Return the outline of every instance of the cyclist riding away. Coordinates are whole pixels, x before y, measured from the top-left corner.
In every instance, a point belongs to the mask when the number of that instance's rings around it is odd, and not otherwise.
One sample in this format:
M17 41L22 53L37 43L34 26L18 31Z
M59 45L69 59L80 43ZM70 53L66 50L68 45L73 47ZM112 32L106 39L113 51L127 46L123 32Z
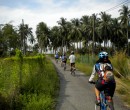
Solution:
M96 100L96 104L99 105L100 103L100 91L103 91L104 90L106 98L107 98L108 102L113 102L112 98L114 94L116 86L116 85L113 73L113 67L109 59L108 58L108 53L103 51L104 52L100 52L99 55L99 59L94 66L93 69L92 73L89 79L89 83L92 83L93 82L96 75L97 73L98 79L96 82L95 87Z
M70 56L69 57L71 67L70 71L71 73L73 66L75 69L75 58L76 58L74 54L74 51L72 51Z
M58 62L59 56L58 52L56 52L55 57L56 62Z
M66 68L67 57L65 53L64 53L61 58L62 62L62 64L66 64L64 65Z

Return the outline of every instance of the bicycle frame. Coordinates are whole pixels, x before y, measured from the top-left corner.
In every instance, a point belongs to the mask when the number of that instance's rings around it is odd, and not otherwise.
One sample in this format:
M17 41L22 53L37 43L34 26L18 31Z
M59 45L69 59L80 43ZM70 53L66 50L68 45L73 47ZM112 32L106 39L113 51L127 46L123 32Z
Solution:
M113 102L108 102L108 100L106 98L104 91L101 91L100 94L100 102L101 100L100 105L96 105L96 102L95 105L95 110L115 110L114 107ZM91 84L95 84L95 82L91 82Z
M102 110L107 110L107 101L103 90L102 92L101 90L100 95L100 101L101 99L100 108Z
M75 69L76 71L75 67L72 66L71 71L71 75L75 76Z
M66 64L67 63L63 62L62 61L64 70L66 70Z

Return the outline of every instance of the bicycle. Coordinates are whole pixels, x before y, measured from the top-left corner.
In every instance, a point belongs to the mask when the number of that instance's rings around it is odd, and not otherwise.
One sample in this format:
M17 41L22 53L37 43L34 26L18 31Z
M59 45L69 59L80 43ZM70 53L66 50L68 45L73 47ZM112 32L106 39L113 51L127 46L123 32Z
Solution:
M71 75L75 76L75 72L76 68L72 66L71 69Z
M63 64L62 63L64 71L66 70L66 63L64 62L62 62Z
M114 110L114 106L112 102L108 102L108 101L103 90L102 92L101 90L100 95L100 104L98 106L95 102L95 110ZM91 82L91 84L95 84L95 82Z
M56 63L58 63L58 59L54 59L56 60Z

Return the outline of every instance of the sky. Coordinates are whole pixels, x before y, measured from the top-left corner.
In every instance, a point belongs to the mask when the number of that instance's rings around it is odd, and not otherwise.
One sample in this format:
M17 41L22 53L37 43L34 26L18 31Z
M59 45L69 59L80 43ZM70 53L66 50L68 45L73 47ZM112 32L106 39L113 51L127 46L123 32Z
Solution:
M59 24L56 22L59 21L61 17L63 17L67 19L67 21L69 21L74 18L80 18L85 15L91 16L93 13L98 14L102 11L103 12L116 6L125 1L130 1L130 0L0 0L0 24L3 24L10 23L17 27L19 25L22 23L22 18L24 21L24 23L30 25L28 26L33 28L33 32L35 32L36 28L36 25L37 27L38 23L43 22L47 24L47 26L51 28L52 27ZM105 12L112 15L112 17L118 17L119 15L119 14L118 10L121 9L121 6L117 7L119 8L115 8L110 11ZM128 5L129 3L125 4Z

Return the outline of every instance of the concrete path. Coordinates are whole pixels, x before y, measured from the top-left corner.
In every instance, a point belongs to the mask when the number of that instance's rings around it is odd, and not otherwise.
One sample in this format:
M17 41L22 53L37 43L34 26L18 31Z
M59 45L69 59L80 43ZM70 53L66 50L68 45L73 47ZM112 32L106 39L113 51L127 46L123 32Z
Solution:
M90 77L87 77L81 72L77 70L76 71L76 75L74 76L71 75L69 69L70 71L70 67L67 64L67 68L65 72L61 66L60 67L60 62L56 63L55 60L52 60L52 61L56 68L59 74L60 80L60 90L58 102L56 109L57 110L94 110L94 104L95 98L94 89L94 85L88 83L88 78ZM124 107L122 103L118 97L114 96L114 102L115 110L130 110L125 107Z

